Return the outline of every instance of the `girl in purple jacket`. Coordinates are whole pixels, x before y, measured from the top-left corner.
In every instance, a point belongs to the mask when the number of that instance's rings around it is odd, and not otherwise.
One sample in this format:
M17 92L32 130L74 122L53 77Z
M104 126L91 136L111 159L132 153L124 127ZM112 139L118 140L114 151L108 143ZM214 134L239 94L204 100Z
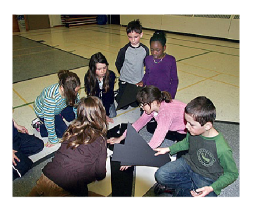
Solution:
M146 71L144 76L142 80L139 84L139 86L143 86L152 85L156 86L161 91L167 91L171 96L174 100L175 97L178 85L178 79L176 62L175 57L172 56L165 53L166 47L166 40L165 33L162 31L156 31L153 35L150 40L150 45L151 55L146 57L145 59L145 63Z

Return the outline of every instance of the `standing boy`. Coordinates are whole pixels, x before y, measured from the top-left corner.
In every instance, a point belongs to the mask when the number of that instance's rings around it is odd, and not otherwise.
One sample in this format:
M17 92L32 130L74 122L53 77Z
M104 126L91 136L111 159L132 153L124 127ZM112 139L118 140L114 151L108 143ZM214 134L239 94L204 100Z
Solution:
M236 165L232 156L232 151L221 133L220 133L213 127L213 123L216 117L216 111L215 107L211 101L205 97L197 97L188 104L185 109L185 118L187 122L186 127L188 131L186 138L168 148L158 148L154 150L158 152L154 155L164 154L168 152L172 155L183 150L188 150L188 153L180 158L173 162L170 162L159 168L155 175L156 180L159 184L155 187L157 192L162 192L166 188L174 191L174 196L216 196L220 194L221 190L235 181L239 175Z
M120 74L119 81L119 91L116 100L119 104L119 102L122 98L122 93L123 95L124 90L128 83L137 85L142 79L144 75L144 61L145 57L149 55L149 51L148 47L139 42L143 35L142 28L142 26L139 20L135 20L128 23L126 30L129 41L129 43L127 44L122 48L120 50L117 57L115 64L117 69ZM134 101L136 100L134 97Z

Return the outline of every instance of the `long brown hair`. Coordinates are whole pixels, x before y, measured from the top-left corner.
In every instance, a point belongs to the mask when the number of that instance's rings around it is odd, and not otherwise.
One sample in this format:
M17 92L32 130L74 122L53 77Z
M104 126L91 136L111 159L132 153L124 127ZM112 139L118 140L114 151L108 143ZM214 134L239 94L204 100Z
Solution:
M107 129L106 114L105 109L100 99L94 96L90 96L86 98L81 98L78 104L77 113L77 118L73 122L68 128L64 134L62 140L63 141L69 140L71 137L76 136L75 140L69 142L68 147L74 149L82 144L89 144L95 141L96 138L102 136L102 141L103 139L105 144Z
M97 80L96 75L96 64L99 63L106 64L107 67L106 74L103 80L103 88L105 91L106 93L109 89L109 76L110 74L108 68L109 64L107 61L107 60L104 55L100 52L97 53L93 55L92 54L89 64L89 68L86 74L85 75L84 86L85 84L85 91L87 95L91 95L92 96L96 95L96 84Z
M61 86L64 88L64 95L66 99L67 105L74 106L77 97L77 93L75 92L75 88L81 85L80 82L80 80L76 73L71 72L68 70L62 70L58 72L59 84Z

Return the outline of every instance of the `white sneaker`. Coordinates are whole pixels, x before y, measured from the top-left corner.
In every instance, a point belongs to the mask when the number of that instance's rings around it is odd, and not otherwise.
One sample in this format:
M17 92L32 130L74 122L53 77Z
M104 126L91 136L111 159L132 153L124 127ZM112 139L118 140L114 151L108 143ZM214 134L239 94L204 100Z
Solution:
M172 156L170 156L171 162L175 161L177 159L177 155L176 154Z
M39 133L40 131L40 126L42 123L39 118L35 118L32 122L32 124L31 124L33 128L35 128Z

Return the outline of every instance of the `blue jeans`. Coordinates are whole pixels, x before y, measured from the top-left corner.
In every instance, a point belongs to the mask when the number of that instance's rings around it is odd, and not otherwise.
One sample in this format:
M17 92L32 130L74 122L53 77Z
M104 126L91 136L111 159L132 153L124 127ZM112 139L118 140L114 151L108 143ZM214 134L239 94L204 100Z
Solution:
M115 105L113 102L110 106L109 111L109 118L113 118L116 117L117 113L116 110Z
M215 181L211 179L203 176L192 171L191 168L182 157L175 161L171 162L168 163L158 169L155 174L155 178L158 183L163 185L170 189L176 190L174 196L178 196L191 197L190 191L193 190L204 187L205 186L209 186ZM216 197L217 196L213 191L206 196Z

